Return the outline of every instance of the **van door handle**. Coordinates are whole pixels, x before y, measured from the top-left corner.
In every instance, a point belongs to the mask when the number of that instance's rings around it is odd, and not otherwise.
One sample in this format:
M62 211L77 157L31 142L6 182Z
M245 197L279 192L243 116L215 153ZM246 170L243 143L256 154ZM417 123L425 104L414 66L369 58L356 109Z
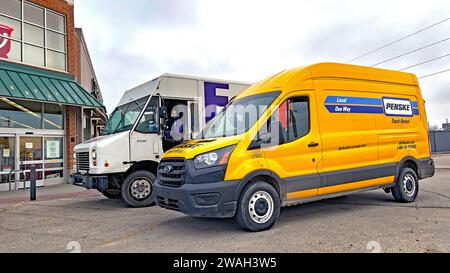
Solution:
M315 147L319 146L319 143L315 142L310 142L308 145L308 147Z

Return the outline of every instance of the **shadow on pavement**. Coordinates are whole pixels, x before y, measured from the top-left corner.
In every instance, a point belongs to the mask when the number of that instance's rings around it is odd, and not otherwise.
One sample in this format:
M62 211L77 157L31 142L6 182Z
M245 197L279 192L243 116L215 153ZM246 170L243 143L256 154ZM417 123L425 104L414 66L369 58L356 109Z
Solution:
M375 191L356 194L318 201L282 208L281 213L275 228L282 227L292 222L297 222L320 218L325 218L331 215L344 215L359 210L363 211L367 206L390 206L409 207L415 205L407 204L400 204L395 202L390 195L380 190L381 191ZM160 223L160 226L169 225L172 230L183 232L187 231L192 232L201 233L205 235L214 233L227 231L232 232L241 229L234 219L197 218L184 215L179 212L179 217L175 217Z

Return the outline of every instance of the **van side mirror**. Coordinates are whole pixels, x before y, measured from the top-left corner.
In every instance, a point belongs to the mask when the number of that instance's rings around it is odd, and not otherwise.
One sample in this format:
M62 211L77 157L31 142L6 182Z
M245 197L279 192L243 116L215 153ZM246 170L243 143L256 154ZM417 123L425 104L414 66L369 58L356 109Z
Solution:
M285 142L284 131L281 122L277 121L272 121L270 124L271 127L266 132L262 134L259 131L258 133L255 140L252 141L249 146L248 149L249 150L261 148L262 144L273 144L274 146L283 144Z

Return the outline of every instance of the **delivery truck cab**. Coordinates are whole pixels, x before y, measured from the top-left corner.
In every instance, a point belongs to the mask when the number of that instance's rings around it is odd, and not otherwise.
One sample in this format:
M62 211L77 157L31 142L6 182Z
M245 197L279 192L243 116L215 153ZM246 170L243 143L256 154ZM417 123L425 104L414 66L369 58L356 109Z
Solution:
M321 63L284 71L258 82L241 93L221 112L212 119L197 137L166 152L159 166L155 187L157 204L162 207L201 217L235 217L242 228L254 231L266 230L273 226L279 216L281 207L380 188L391 193L397 202L413 202L419 193L419 180L434 176L434 165L430 152L425 104L416 76L412 74L360 66L332 63Z
M154 203L154 197L153 184L156 178L157 167L164 151L194 137L206 123L210 119L233 97L251 84L247 83L170 74L164 74L159 77L129 90L125 92L116 108L111 114L107 123L100 136L75 146L74 159L75 164L71 180L73 184L85 187L89 189L96 189L109 198L121 198L129 205L135 207L147 206Z

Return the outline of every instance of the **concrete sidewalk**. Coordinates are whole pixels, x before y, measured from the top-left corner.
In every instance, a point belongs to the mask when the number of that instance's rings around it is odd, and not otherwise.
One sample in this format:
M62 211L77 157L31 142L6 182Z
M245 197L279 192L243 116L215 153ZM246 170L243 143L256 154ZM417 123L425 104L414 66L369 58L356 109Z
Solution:
M42 187L37 188L36 197L37 201L51 200L55 200L64 198L77 197L81 197L101 195L97 190L88 190L84 188L68 184L57 184L59 185L54 185ZM26 202L30 201L30 189L22 190L7 192L0 192L0 204L6 204Z

